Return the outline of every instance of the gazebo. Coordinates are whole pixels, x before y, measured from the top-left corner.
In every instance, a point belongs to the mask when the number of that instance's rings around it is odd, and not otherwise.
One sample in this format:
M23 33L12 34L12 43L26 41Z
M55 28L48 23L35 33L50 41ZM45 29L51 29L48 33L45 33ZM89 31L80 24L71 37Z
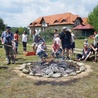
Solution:
M89 24L84 25L82 24L79 25L73 28L73 30L81 30L82 32L82 36L89 37L87 36L93 35L94 29L94 27Z

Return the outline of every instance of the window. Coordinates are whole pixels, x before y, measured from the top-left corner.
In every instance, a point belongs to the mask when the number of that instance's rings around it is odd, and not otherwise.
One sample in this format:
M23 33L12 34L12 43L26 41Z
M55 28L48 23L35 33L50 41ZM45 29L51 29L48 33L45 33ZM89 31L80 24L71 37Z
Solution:
M61 22L67 22L64 18Z
M58 20L55 20L54 23L58 23Z
M42 25L43 27L47 27L47 23L44 21L43 20Z

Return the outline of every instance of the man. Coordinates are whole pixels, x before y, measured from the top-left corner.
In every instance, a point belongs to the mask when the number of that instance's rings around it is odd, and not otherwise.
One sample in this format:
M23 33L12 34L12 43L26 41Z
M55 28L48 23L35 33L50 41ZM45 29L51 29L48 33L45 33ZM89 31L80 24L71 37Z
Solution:
M45 46L46 48L45 42L41 42L38 46L36 52L36 53L43 61L43 57L47 57L48 56L45 51Z
M63 27L63 31L60 33L60 37L62 46L62 57L63 61L65 57L64 58L65 51L66 49L66 60L67 60L71 59L69 57L69 51L71 47L71 34L67 29L66 27Z
M98 50L98 43L97 41L95 47L94 44L90 44L91 52L93 52L95 54L95 58L94 62L97 62L97 58Z
M8 61L7 64L8 66L11 62L10 63L11 59L13 64L15 63L15 61L13 53L13 49L12 45L14 37L13 33L9 30L11 30L11 27L7 26L9 27L6 27L6 31L3 32L1 36L1 39L2 43L4 46L6 57Z
M97 44L98 40L98 33L97 31L94 39L95 41L95 46Z

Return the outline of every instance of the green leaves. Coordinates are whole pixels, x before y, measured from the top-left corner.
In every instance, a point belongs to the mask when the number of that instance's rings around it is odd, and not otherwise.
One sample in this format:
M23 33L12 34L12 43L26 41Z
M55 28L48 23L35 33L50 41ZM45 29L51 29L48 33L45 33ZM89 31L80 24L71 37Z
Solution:
M95 29L97 32L98 30L98 4L88 16L88 23L92 25Z

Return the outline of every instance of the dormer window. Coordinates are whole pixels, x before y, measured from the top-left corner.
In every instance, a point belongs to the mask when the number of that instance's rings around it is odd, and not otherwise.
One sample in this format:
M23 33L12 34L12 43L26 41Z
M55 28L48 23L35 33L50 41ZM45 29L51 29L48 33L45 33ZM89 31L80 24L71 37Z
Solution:
M67 22L64 18L61 22Z
M55 20L54 23L58 23L58 20Z
M32 25L32 23L29 24Z
M38 23L36 22L33 24L36 25Z
M47 27L47 24L44 20L42 23L42 27Z

